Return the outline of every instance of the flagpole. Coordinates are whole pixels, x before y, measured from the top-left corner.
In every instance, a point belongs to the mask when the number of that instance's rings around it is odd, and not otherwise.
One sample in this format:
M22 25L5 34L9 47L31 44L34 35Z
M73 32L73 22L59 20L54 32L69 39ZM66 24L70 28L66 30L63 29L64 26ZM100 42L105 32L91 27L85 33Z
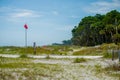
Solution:
M27 31L28 27L26 23L24 26L25 30L25 53L27 53Z
M27 49L27 29L25 29L25 46Z
M25 55L27 52L27 29L25 29Z

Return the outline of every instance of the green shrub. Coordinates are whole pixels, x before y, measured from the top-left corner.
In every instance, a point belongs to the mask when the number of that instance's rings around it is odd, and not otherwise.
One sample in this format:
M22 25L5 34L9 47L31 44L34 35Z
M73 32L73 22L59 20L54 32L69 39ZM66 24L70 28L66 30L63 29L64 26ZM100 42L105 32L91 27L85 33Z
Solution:
M112 53L107 53L107 52L103 54L103 57L106 58L112 58Z
M29 57L25 54L23 54L19 56L21 57L19 58L27 58Z
M107 53L103 53L103 58L112 58L112 53L111 53L105 52ZM114 58L118 58L118 53L114 53Z
M50 56L49 53L46 57L46 59L50 59Z
M84 58L76 58L74 61L74 63L79 63L88 61Z

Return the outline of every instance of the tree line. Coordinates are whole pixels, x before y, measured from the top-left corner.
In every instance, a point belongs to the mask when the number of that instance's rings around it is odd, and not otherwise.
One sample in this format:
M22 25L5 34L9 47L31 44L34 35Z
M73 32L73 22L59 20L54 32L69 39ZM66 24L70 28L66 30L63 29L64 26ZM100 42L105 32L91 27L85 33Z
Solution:
M98 14L97 14L94 16L88 16L83 18L78 25L79 26L74 26L73 30L72 31L72 35L71 42L73 45L84 46L91 46L98 45L104 43L113 43L113 42L117 44L120 40L120 12L116 10L113 10L109 12L104 15Z

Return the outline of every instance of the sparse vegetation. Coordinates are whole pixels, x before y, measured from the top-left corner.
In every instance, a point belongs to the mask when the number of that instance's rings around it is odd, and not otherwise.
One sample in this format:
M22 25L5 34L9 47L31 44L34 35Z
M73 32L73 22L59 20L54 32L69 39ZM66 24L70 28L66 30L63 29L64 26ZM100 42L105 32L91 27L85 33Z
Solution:
M0 79L3 80L9 80L7 79L12 80L17 80L15 79L22 80L25 78L27 79L25 80L36 80L37 78L39 79L43 79L44 77L48 77L49 79L58 73L62 71L62 68L60 66L56 65L52 65L39 63L37 64L31 63L31 61L29 61L34 59L22 58L24 59L18 58L14 59L10 58L4 58L3 61L5 62L0 63ZM8 62L5 60L9 60L9 62Z
M79 51L74 52L73 55L102 55L102 53L103 51L98 48L92 47L84 47L86 48L82 49Z
M21 80L25 79L28 80L37 80L35 79L42 80L40 79L44 80L48 79L49 80L51 79L54 80L58 79L62 80L60 79L66 80L67 78L67 80L71 79L73 80L77 79L81 80L86 79L88 78L85 76L89 76L89 79L97 80L95 79L101 80L102 78L102 80L106 79L111 80L115 80L113 79L119 80L118 77L119 76L113 77L108 75L107 71L103 69L101 64L99 63L98 65L97 61L99 60L91 60L87 61L87 65L85 61L87 60L85 59L76 59L78 63L79 60L81 62L78 64L71 62L73 61L72 59L70 64L58 64L60 63L54 64L47 64L39 63L35 63L32 61L36 59L30 58L5 58L1 57L0 59L1 59L0 61L3 61L0 64L0 72L1 70L0 74L1 80L16 80L16 79ZM62 58L63 62L67 61L69 60L63 59ZM54 59L52 60L56 61L58 60ZM48 61L53 59L51 58ZM100 75L103 74L105 75ZM118 75L120 74L115 74ZM47 60L46 58L45 60ZM81 63L82 62L84 63ZM91 63L93 64L90 64Z
M36 49L36 55L47 54L48 56L48 54L52 55L50 54L55 55L68 55L70 51L72 54L69 54L72 55L94 55L92 56L99 55L104 55L105 57L109 57L112 55L110 54L106 54L108 53L112 53L108 51L119 49L117 48L120 48L120 46L113 43L110 44L104 44L92 47L84 47L70 46L59 45L55 46L57 45L52 46L38 47ZM29 54L33 54L34 56L33 52L33 48L32 47L28 47L26 53L25 52L25 48L23 47L16 47L11 46L7 47L0 47L0 54L21 54L19 55L23 54L27 54L25 55ZM76 50L78 51L73 51Z
M110 64L106 67L105 68L106 71L120 71L120 64L118 63L113 63L115 64Z
M119 68L118 64L110 65L106 66L103 64L106 64L105 60L107 61L110 57L111 59L111 55L108 50L115 49L120 46L116 46L115 44L101 44L103 45L92 47L74 47L56 46L50 46L46 48L43 47L43 54L45 51L49 51L45 54L47 55L45 59L42 59L28 58L27 54L19 54L22 55L18 58L10 58L0 57L0 75L3 75L1 76L0 76L2 80L9 80L7 79L13 80L17 80L15 79L22 80L24 79L29 80L34 80L38 79L43 80L49 79L47 80L54 79L52 80L60 79L67 80L71 79L73 80L78 79L82 80L87 79L86 76L89 76L90 79L97 80L95 79L102 80L106 79L111 80L115 80L113 79L119 80L120 73L119 72ZM65 53L70 52L68 51L74 52L74 56L75 54L75 52L81 52L76 55L104 55L105 58L101 58L102 60L99 59L95 60L90 59L90 60L84 58L68 59L62 59L50 58L51 53L50 52L54 52L54 54L58 54L59 56L61 52L62 54L61 55L65 55ZM50 65L49 61L56 61L51 64ZM30 49L27 51L31 50L32 53L32 48L28 48ZM41 63L45 61L47 63ZM112 47L107 47L110 46ZM40 62L38 61L41 60ZM75 64L78 63L80 64ZM39 62L36 62L37 61ZM99 78L96 78L97 77Z
M93 67L95 67L96 73L100 73L102 70L102 66L99 64L97 64Z
M59 46L48 46L38 47L40 46L36 47L36 55L41 54L53 54L62 55L66 55L68 51L72 51L71 47L70 46L66 46L63 45ZM5 47L0 47L0 54L33 54L33 47L30 47L30 46L26 48L26 51L24 47L8 46L3 46Z
M110 64L112 63L107 64L109 65L102 69L102 70L108 74L109 75L114 77L118 77L120 80L120 63L119 63L113 62L115 63Z

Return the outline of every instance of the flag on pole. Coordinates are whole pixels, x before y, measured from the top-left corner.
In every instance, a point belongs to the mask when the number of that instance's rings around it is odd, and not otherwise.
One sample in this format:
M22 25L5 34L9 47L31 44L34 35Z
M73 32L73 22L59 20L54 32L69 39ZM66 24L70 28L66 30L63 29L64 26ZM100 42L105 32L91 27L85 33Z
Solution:
M28 27L26 23L24 26L25 29L28 29Z
M27 31L28 27L26 23L24 26L25 30L25 49L26 47L25 52L26 54L27 52Z

